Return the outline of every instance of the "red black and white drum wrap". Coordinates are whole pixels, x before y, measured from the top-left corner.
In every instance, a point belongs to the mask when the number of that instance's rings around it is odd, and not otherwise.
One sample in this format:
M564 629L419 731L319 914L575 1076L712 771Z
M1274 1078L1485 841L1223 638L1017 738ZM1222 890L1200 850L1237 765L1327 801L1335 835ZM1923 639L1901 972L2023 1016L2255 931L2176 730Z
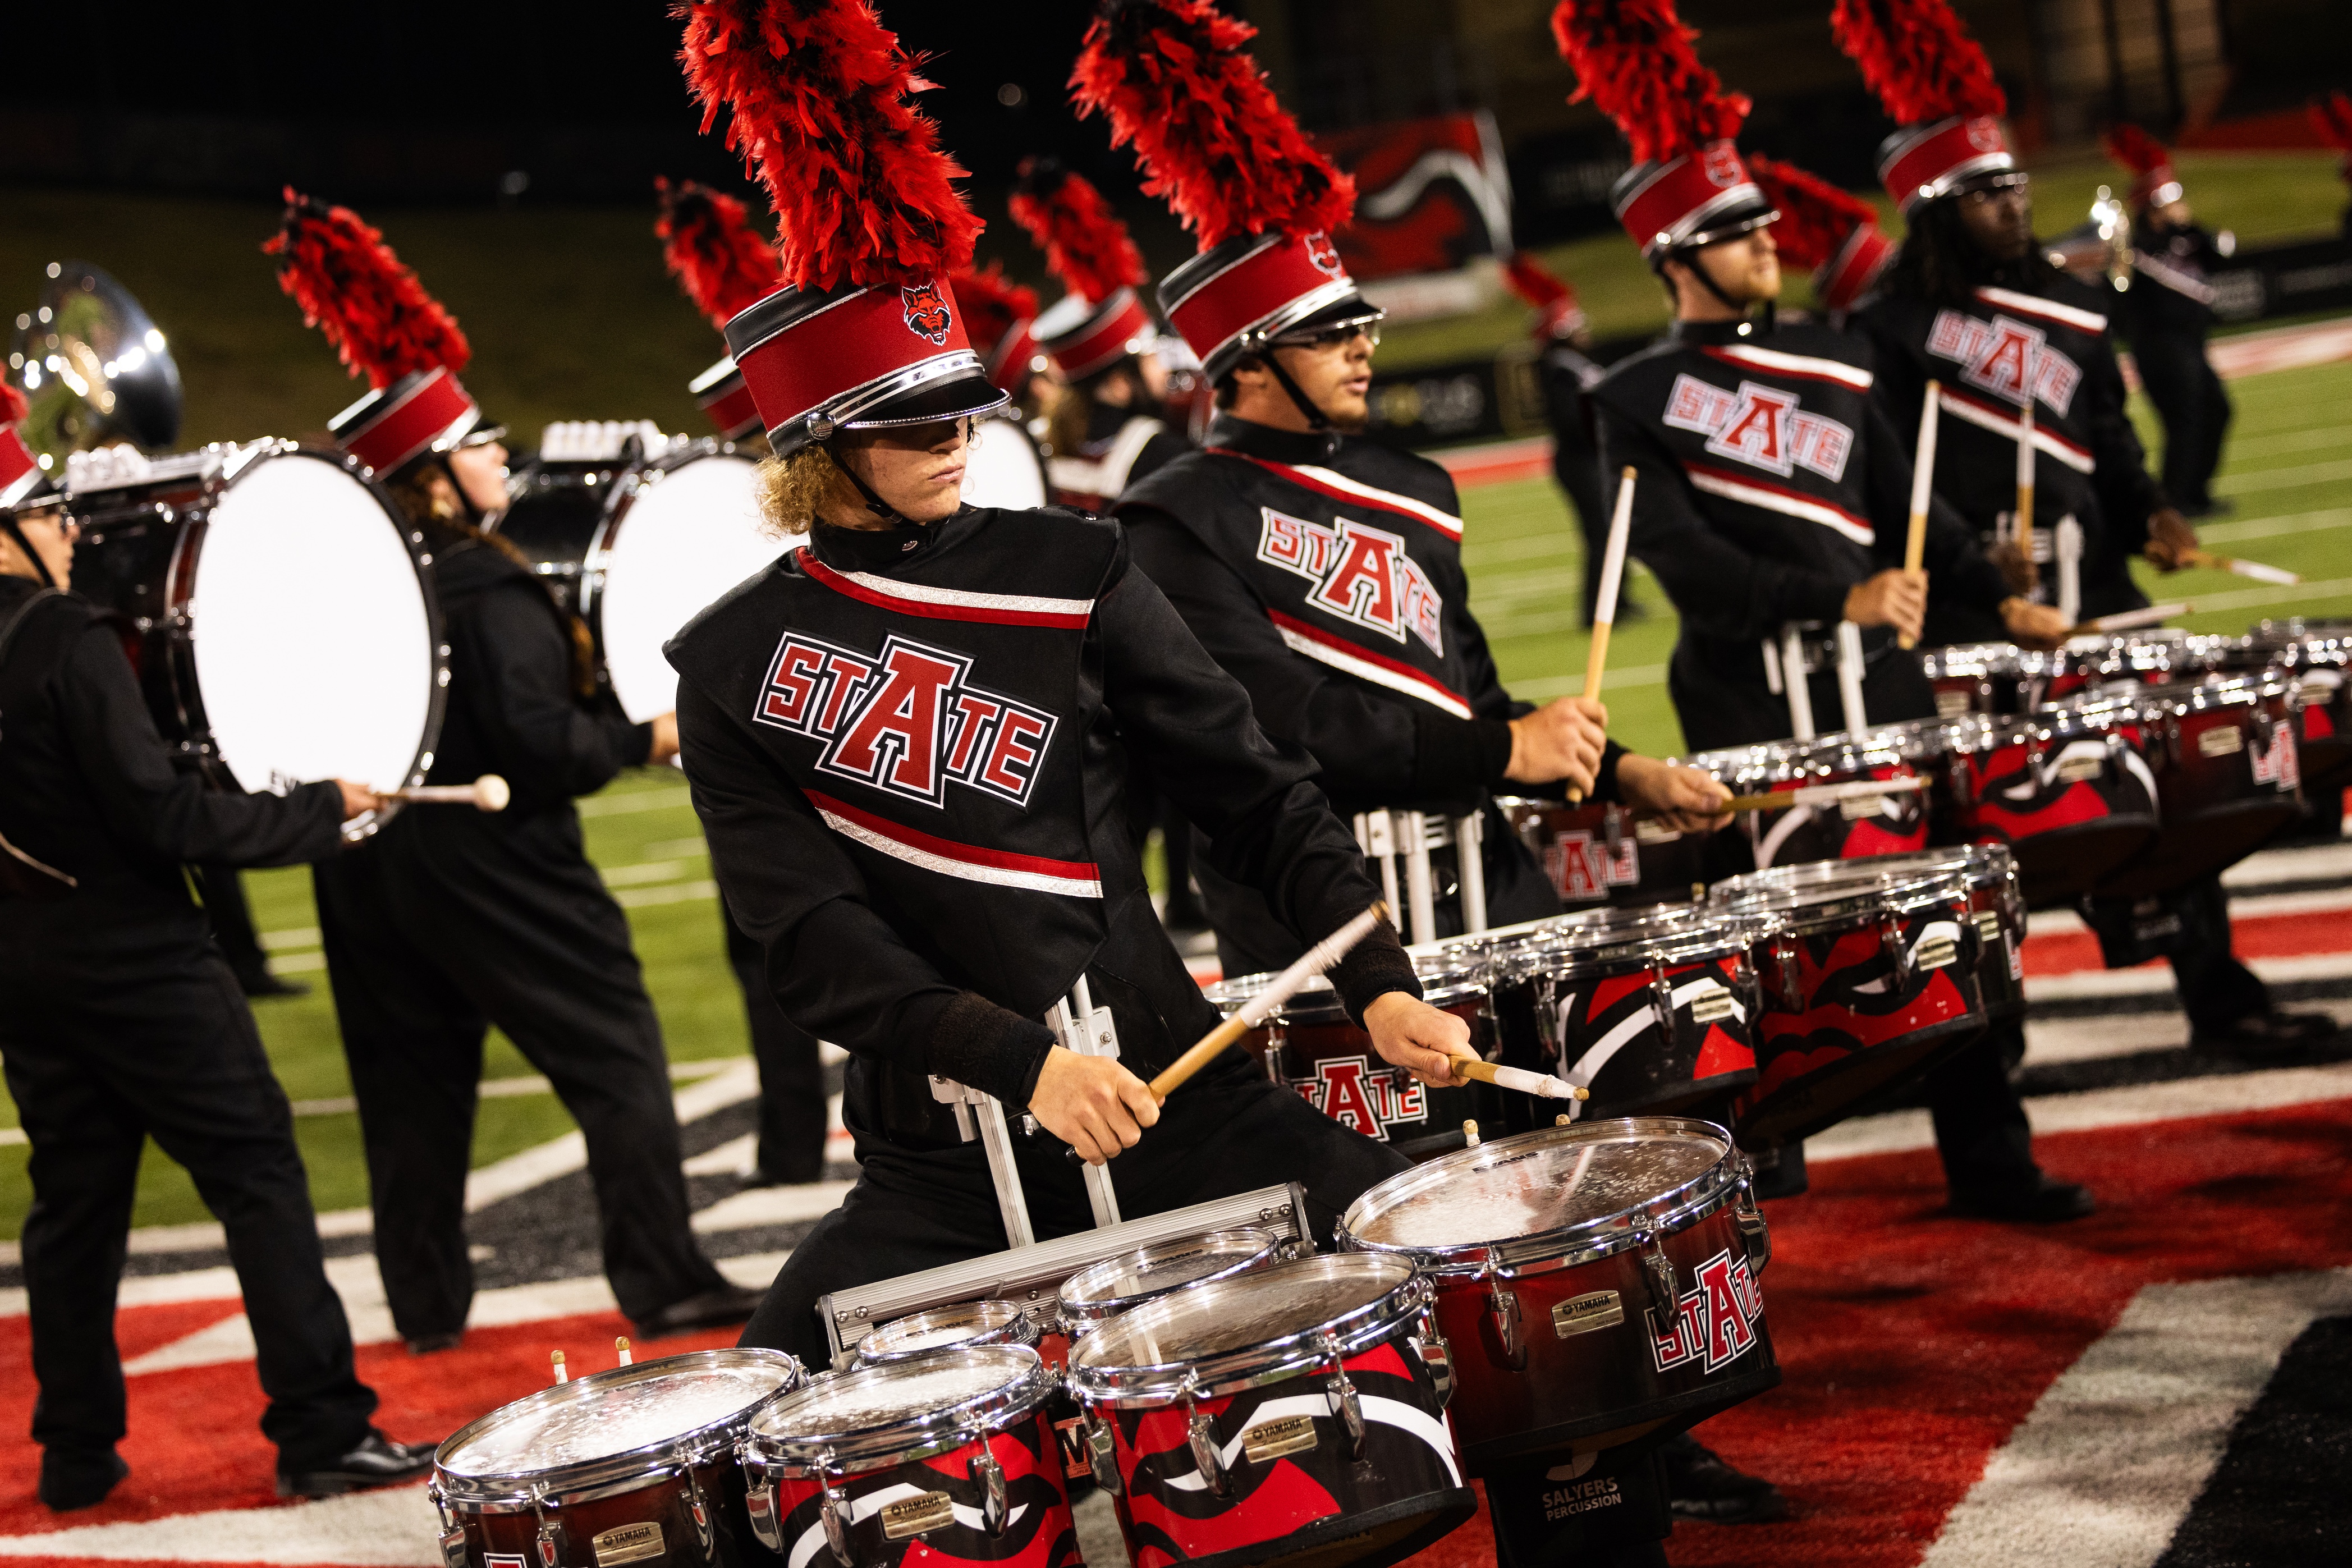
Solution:
M2094 889L2104 896L2137 897L2169 891L2217 872L2246 856L2304 814L2296 728L2296 688L2278 670L2153 688L2139 698L2139 720L2147 762L2156 781L2162 819L2156 841L2147 851L2110 871Z
M1433 1342L1426 1310L1432 1288L1399 1258L1340 1256L1304 1259L1184 1291L1108 1321L1074 1349L1069 1381L1087 1415L1098 1483L1115 1489L1133 1568L1196 1564L1223 1568L1292 1561L1374 1568L1402 1560L1454 1529L1475 1509L1445 1414L1444 1353Z
M1501 797L1496 803L1543 868L1564 905L1571 909L1601 904L1637 906L1691 899L1693 888L1706 880L1704 836L1669 831L1618 805L1577 805Z
M1782 793L1808 785L1928 776L1932 786L1937 777L1937 721L1921 721L1854 734L1833 734L1809 742L1779 742L1699 754L1686 764L1708 772L1738 794ZM1932 797L1929 790L1853 798L1825 806L1803 805L1743 814L1757 868L1802 861L1916 851L1929 842Z
M1880 886L1777 889L1734 878L1727 886L1727 907L1762 921L1751 952L1763 993L1758 1040L1758 1081L1734 1104L1734 1122L1744 1147L1771 1147L1818 1133L1852 1112L1863 1102L1915 1079L1980 1033L1989 1021L1977 974L1979 937L1968 879L1958 872L1886 880Z
M1435 1320L1449 1350L1454 1391L1449 1410L1472 1474L1485 1473L1518 1455L1560 1450L1595 1451L1687 1426L1777 1384L1780 1376L1766 1322L1759 1278L1769 1256L1769 1231L1752 1195L1747 1162L1721 1126L1685 1119L1654 1118L1583 1122L1495 1140L1388 1179L1357 1199L1338 1227L1342 1247L1411 1259L1436 1282Z
M1952 749L1952 799L1958 834L1974 843L2006 845L2013 853L2025 896L2033 908L2063 903L2090 890L2107 872L2141 850L2157 831L2158 784L2143 753L2141 706L2136 699L2091 695L2028 714L1955 720L1944 731Z
M2346 679L2352 658L2352 622L2294 619L2261 622L2244 639L2228 639L2229 652L2210 661L2210 668L2231 673L2254 673L2274 668L2297 683L2299 758L2305 788L2313 799L2352 783L2352 683Z
M1027 1346L1003 1345L950 1350L819 1380L759 1413L739 1447L748 1487L750 1520L761 1544L789 1563L844 1568L897 1568L900 1563L989 1563L1027 1568L1073 1568L1081 1562L1056 1439L1046 1415L1056 1383Z

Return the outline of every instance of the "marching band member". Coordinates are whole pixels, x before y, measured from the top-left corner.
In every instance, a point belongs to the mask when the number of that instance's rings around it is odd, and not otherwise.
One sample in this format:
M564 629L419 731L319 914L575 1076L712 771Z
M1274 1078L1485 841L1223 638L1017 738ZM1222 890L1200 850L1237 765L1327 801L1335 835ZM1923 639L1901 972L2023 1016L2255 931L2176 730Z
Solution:
M1592 624L1612 515L1603 479L1589 393L1606 373L1591 356L1592 339L1589 320L1570 285L1552 273L1534 252L1520 250L1507 258L1504 274L1513 291L1539 313L1531 331L1539 350L1538 373L1553 440L1552 464L1555 479L1574 511L1584 544L1581 623L1589 628ZM1617 619L1635 618L1640 613L1622 586Z
M1004 400L982 374L945 280L967 264L979 225L955 193L932 126L908 105L913 65L859 0L757 5L754 35L742 0L700 0L686 13L688 83L756 163L779 214L785 287L729 323L733 355L761 406L775 458L764 471L771 521L812 539L707 610L673 640L685 763L724 897L768 956L768 982L796 1023L851 1051L845 1109L863 1169L845 1202L798 1245L744 1338L822 1362L827 1342L813 1310L822 1293L1003 1248L1007 1231L981 1142L964 1142L940 1082L986 1093L1051 1136L1013 1139L1025 1205L1040 1237L1087 1226L1092 1205L1065 1144L1109 1167L1123 1214L1150 1214L1280 1180L1303 1181L1314 1229L1325 1236L1349 1200L1403 1163L1229 1056L1157 1106L1142 1079L1218 1021L1153 916L1119 795L1136 756L1210 833L1212 857L1300 930L1321 932L1362 911L1374 893L1305 765L1258 731L1242 689L1214 667L1129 556L1120 528L1066 512L964 509L958 495L970 421ZM1393 934L1382 927L1334 972L1338 990L1386 1058L1441 1084L1466 1027L1424 1004ZM1120 1058L1071 1052L1041 1019L1082 978L1116 1021ZM849 79L848 64L873 59L890 68Z
M36 1382L31 1434L43 1451L37 1495L58 1513L97 1505L130 1472L114 1447L126 1433L125 1384L112 1326L142 1147L149 1137L188 1172L223 1228L254 1340L256 1372L268 1400L260 1426L278 1449L278 1494L314 1498L417 1479L431 1469L433 1443L394 1443L370 1425L378 1398L354 1373L352 1337L341 1303L329 1282L289 1106L267 1058L250 1011L186 889L183 863L272 867L334 857L342 824L379 805L368 788L337 780L307 784L283 795L220 793L173 764L116 634L69 592L77 530L12 426L25 408L14 388L0 384L0 1057L30 1145L31 1201L21 1240Z
M1880 349L1877 395L1902 430L1915 427L1927 380L1940 377L1944 433L1936 486L1976 529L1989 532L2012 501L2016 451L2029 399L2034 413L2035 513L2074 519L2084 536L2080 614L2085 617L2147 605L2128 570L2135 552L2170 572L2197 538L2146 468L2145 453L2124 410L2124 388L2100 295L2055 268L2033 237L2029 177L2014 164L1998 119L2006 103L1981 50L1943 0L1842 0L1835 18L1839 40L1902 127L1880 147L1881 179L1906 211L1910 229L1874 302L1857 317ZM2290 1056L2337 1037L2333 1018L2277 1009L2262 980L2232 954L2226 899L2217 874L2168 896L2172 963L2196 1049L2233 1056ZM2086 910L2093 926L2125 931L2137 922L2130 900L2091 900ZM1954 626L1943 640L1967 640L1979 628Z
M672 716L635 726L592 691L580 627L554 605L526 563L481 525L505 506L505 450L456 377L468 353L456 323L353 213L290 195L284 230L268 247L281 258L280 282L375 389L332 422L337 442L380 476L430 548L449 651L450 697L430 778L454 784L493 772L509 780L514 799L506 811L408 809L362 847L313 872L324 948L368 1156L376 1257L395 1325L415 1352L449 1347L461 1339L474 1288L464 1233L465 1193L486 1026L494 1022L548 1079L585 1135L606 1272L621 1308L646 1338L743 1320L758 1296L729 1285L693 1240L666 1055L624 915L586 858L572 796L599 789L624 767L665 762L677 746Z

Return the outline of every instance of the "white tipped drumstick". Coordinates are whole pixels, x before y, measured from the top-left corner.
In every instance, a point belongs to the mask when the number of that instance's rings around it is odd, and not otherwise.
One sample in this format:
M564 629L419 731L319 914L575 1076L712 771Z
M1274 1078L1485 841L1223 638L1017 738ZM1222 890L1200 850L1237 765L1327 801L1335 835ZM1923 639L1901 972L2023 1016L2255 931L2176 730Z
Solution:
M1908 776L1879 781L1866 780L1801 786L1791 791L1736 795L1717 805L1717 812L1783 809L1798 805L1820 805L1836 804L1852 798L1873 797L1925 790L1928 781L1923 777Z
M2030 398L2022 413L2016 463L2016 521L2017 537L2023 559L2030 563L2034 561L2034 504L2036 479L2035 433L2035 410Z
M484 774L467 785L425 785L383 792L384 797L423 804L451 804L470 805L482 811L494 813L504 810L510 802L510 790L506 781L498 774Z
M2181 561L2182 565L2230 573L2258 581L2283 585L2300 585L2304 580L2297 574L2263 563L2239 558L2218 556L2200 548L2182 552Z
M552 1384L560 1384L568 1381L568 1374L565 1353L560 1349L551 1352L551 1366Z
M1589 1099L1589 1090L1546 1074L1490 1063L1472 1056L1455 1056L1448 1061L1454 1077L1486 1082L1499 1088L1547 1099L1580 1100Z
M2174 617L2190 613L2194 607L2192 603L2182 602L2117 613L2079 624L2067 634L2069 637L2086 635L2101 635L2154 626Z
M1922 569L1937 447L1940 383L1931 379L1926 384L1916 451L1904 570L1915 574ZM1906 634L1898 638L1900 646L1906 650L1916 646L1916 639Z
M1601 568L1582 695L1587 701L1599 701L1603 683L1607 656L1616 609L1619 604L1636 479L1635 469L1630 465L1623 468ZM1570 786L1566 795L1570 805L1581 802L1582 790Z

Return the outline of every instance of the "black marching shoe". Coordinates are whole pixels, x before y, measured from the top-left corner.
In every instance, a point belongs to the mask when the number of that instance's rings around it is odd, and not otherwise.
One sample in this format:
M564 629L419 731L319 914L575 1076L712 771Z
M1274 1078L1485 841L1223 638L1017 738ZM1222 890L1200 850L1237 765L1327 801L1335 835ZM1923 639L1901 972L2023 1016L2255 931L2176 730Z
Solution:
M1978 1217L2008 1222L2037 1224L2061 1223L2088 1216L2096 1211L2096 1203L2086 1186L2058 1181L2038 1171L2032 1183L2020 1186L1951 1191L1950 1203L1954 1211Z
M765 1291L730 1284L677 1301L634 1323L638 1338L652 1339L696 1331L740 1324L748 1321L764 1300Z
M266 968L238 973L236 977L241 992L249 999L263 999L302 996L310 994L309 984L278 977Z
M100 1456L70 1456L45 1450L37 1487L38 1500L54 1512L62 1513L89 1508L104 1500L130 1472L127 1464L110 1449Z
M1786 1519L1790 1511L1786 1499L1770 1481L1741 1472L1730 1466L1687 1431L1666 1440L1660 1447L1672 1513L1676 1518L1721 1524L1764 1523Z
M413 1356L421 1356L455 1349L463 1344L464 1331L460 1330L424 1334L408 1337L405 1342L407 1350Z
M2295 1057L2306 1052L2338 1046L2343 1042L2344 1032L2330 1015L2273 1010L2239 1019L2223 1030L2195 1030L2189 1046L2191 1053L2244 1059Z
M404 1444L394 1442L372 1426L363 1439L352 1449L314 1468L279 1468L277 1479L277 1494L282 1498L324 1499L357 1490L421 1479L432 1470L436 1443Z

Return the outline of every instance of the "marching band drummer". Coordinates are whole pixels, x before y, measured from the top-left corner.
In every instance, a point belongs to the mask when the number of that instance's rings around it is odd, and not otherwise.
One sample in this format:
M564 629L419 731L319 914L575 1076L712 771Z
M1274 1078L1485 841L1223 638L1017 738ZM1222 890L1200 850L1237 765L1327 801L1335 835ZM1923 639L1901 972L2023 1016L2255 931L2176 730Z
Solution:
M810 40L784 58L726 45L724 8L706 2L686 13L689 84L709 108L726 107L776 202L788 286L730 322L728 334L778 455L764 470L768 513L780 532L810 529L811 543L746 582L674 638L684 759L722 891L740 921L767 949L769 979L788 1015L852 1052L845 1111L864 1169L844 1204L798 1245L743 1338L823 1363L827 1340L813 1309L821 1294L1003 1248L1006 1232L981 1142L964 1142L937 1079L987 1093L1050 1135L1013 1140L1028 1210L1040 1237L1087 1227L1092 1205L1066 1145L1110 1168L1122 1212L1139 1215L1293 1178L1307 1184L1312 1226L1325 1237L1349 1201L1404 1164L1230 1055L1157 1106L1143 1079L1219 1021L1155 920L1119 795L1136 753L1211 831L1213 856L1299 929L1321 934L1361 912L1374 897L1353 844L1326 807L1304 760L1271 746L1251 719L1245 694L1204 655L1128 554L1118 527L1062 512L963 509L958 496L970 421L1004 398L981 374L945 280L967 262L978 225L947 182L930 125L906 106L912 65L862 5L824 9L831 46L893 64L879 82L847 85L826 44ZM1392 932L1381 927L1338 967L1335 984L1386 1058L1440 1084L1467 1027L1424 1004ZM1121 1058L1072 1053L1041 1019L1082 978L1116 1021ZM893 126L856 167L803 125ZM812 24L778 6L772 24L797 39Z
M433 807L405 811L363 847L314 872L323 942L368 1156L376 1257L396 1328L419 1354L460 1342L474 1289L464 1229L466 1187L486 1026L494 1022L551 1084L585 1138L605 1270L620 1307L645 1338L744 1321L758 1299L721 1277L693 1238L666 1054L623 913L586 858L572 797L600 788L624 767L665 762L676 748L674 719L632 725L611 701L593 699L581 629L552 602L520 556L479 524L505 505L505 452L455 376L467 352L455 322L353 213L295 198L273 250L284 257L281 281L378 389L334 420L337 441L379 474L431 552L449 653L450 697L430 777L457 784L495 772L509 783L513 803L500 814Z
M355 1377L350 1325L328 1278L289 1103L266 1056L250 1011L186 887L183 863L268 867L331 858L340 849L340 826L379 804L367 788L336 780L305 784L284 795L219 793L173 764L116 636L69 590L77 531L7 420L24 413L15 389L0 384L0 1058L29 1143L33 1197L21 1238L36 1383L31 1434L43 1451L37 1495L58 1513L95 1506L130 1472L115 1450L126 1429L125 1384L112 1325L142 1147L148 1136L185 1169L223 1227L255 1343L255 1370L269 1400L259 1425L277 1447L279 1495L320 1497L417 1479L430 1470L434 1444L393 1442L370 1425L377 1395Z

